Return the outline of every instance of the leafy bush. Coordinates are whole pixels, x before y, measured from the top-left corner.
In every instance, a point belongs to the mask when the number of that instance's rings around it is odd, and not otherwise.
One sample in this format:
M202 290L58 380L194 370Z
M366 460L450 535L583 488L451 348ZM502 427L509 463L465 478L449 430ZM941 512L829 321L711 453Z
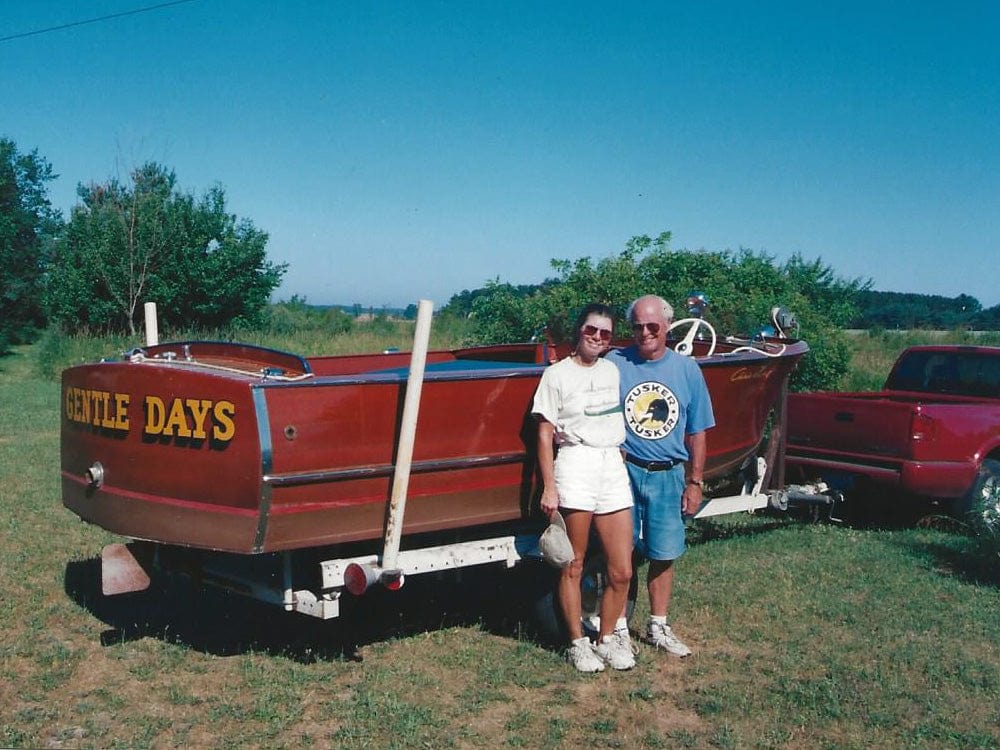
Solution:
M271 334L284 335L306 330L321 330L332 335L344 334L351 331L354 321L353 317L337 307L318 307L307 304L305 298L294 294L288 302L282 301L270 306L268 314L266 330Z
M135 339L122 335L106 335L96 336L85 330L79 331L72 334L66 332L57 326L51 326L45 330L36 344L36 361L35 368L38 375L44 379L59 380L62 370L69 366L118 357L141 343Z
M633 237L620 254L594 261L587 257L575 261L555 260L551 262L558 275L530 291L494 279L471 303L477 341L502 343L527 340L546 328L558 340L566 340L576 312L590 301L609 303L618 314L618 335L629 336L624 314L628 304L639 295L654 293L674 304L677 320L685 316L685 300L692 290L705 292L712 303L705 316L720 334L752 335L768 323L772 307L781 305L795 312L799 326L798 334L808 342L812 350L792 379L794 389L837 388L847 371L850 360L850 349L843 327L852 316L854 296L867 285L859 280L844 281L819 261L808 262L796 255L780 266L770 256L745 250L735 252L675 252L668 249L670 234L665 231L654 240L647 236Z

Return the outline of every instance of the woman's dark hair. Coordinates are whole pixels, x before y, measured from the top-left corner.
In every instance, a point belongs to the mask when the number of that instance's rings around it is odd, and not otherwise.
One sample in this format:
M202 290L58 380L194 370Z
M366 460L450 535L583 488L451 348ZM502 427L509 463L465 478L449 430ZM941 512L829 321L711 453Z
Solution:
M578 345L581 335L581 329L590 315L594 314L611 319L614 325L614 315L610 306L602 303L590 303L583 308L576 319L572 332L571 340L573 350Z

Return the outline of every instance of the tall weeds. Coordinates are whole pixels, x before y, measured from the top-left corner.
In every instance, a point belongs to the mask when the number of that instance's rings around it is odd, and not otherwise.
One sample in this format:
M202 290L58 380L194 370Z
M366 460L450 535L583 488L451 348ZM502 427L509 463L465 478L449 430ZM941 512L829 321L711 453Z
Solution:
M881 390L892 366L900 353L910 346L927 344L1000 345L1000 332L973 332L964 330L940 331L917 329L906 331L873 329L854 333L851 337L852 359L842 390L851 391Z
M373 353L391 349L407 351L412 348L415 322L378 316L369 320L357 320L345 315L294 316L283 314L272 320L272 325L262 330L228 329L205 330L189 329L160 329L160 342L167 343L173 341L218 341L246 343L290 352L303 356ZM47 380L58 380L63 369L78 364L118 358L130 350L145 345L141 337L131 338L124 335L95 335L87 331L70 334L54 327L44 332L36 347L36 375ZM468 345L471 339L471 328L464 319L445 315L437 317L432 325L430 343L431 349L449 349Z

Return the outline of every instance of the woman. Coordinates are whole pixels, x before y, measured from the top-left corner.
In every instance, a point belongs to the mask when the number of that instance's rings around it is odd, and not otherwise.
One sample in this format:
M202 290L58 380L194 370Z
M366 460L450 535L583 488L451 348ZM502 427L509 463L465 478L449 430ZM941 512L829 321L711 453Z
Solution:
M613 324L611 309L603 304L589 304L579 316L574 326L574 346L571 356L545 369L536 392L532 412L539 421L538 456L544 486L540 509L549 517L560 509L574 553L574 561L562 570L558 593L571 641L566 657L581 672L600 672L607 664L616 669L632 669L635 659L625 620L619 616L624 610L632 569L632 492L619 447L625 437L617 368L600 358L610 346ZM607 585L601 603L600 630L596 646L583 633L581 619L581 576L592 522L603 545L607 562Z

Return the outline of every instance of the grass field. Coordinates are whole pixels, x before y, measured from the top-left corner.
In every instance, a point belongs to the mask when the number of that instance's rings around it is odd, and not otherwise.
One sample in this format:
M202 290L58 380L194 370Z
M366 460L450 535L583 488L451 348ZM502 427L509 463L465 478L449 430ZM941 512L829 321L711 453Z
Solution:
M635 671L579 677L556 650L532 640L508 608L515 578L490 569L455 580L412 580L395 596L379 594L360 601L341 621L321 622L216 592L202 592L178 583L158 592L107 599L100 596L97 556L110 535L80 522L59 504L59 383L38 376L39 346L0 359L0 746L24 748L318 747L371 748L1000 748L1000 571L978 541L949 524L813 523L791 517L737 516L692 527L690 550L680 563L673 615L676 630L696 649L692 658L678 661L642 648Z

